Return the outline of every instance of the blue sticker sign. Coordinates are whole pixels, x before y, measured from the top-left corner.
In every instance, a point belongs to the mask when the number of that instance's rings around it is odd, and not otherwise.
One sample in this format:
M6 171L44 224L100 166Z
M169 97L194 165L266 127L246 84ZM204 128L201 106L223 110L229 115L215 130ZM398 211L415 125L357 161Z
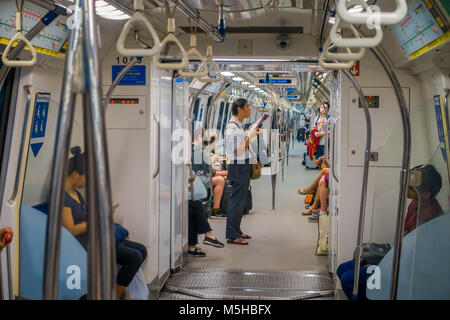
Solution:
M50 93L38 93L36 99L33 122L31 138L41 138L45 137L46 126L47 122L48 115L48 111L50 99Z
M444 138L444 134L443 121L441 111L440 96L438 95L434 95L435 110L437 122L438 133L439 137L439 141L444 143L445 142Z
M146 85L146 66L144 65L135 65L129 70L119 82L118 85ZM123 65L112 65L112 81L114 81L125 66Z
M40 92L42 93L37 93L32 124L32 129L30 142L30 146L34 156L36 158L43 145L45 136L49 109L50 97L50 93Z

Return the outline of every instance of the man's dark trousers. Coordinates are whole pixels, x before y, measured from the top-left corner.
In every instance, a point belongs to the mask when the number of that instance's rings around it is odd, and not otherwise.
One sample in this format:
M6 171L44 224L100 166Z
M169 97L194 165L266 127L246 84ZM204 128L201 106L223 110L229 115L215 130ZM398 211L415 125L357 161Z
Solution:
M236 239L241 237L242 232L240 228L241 221L243 212L244 212L247 200L248 191L250 183L251 167L247 159L247 163L238 164L230 163L228 169L228 178L232 187L231 196L229 200L227 212L226 239Z

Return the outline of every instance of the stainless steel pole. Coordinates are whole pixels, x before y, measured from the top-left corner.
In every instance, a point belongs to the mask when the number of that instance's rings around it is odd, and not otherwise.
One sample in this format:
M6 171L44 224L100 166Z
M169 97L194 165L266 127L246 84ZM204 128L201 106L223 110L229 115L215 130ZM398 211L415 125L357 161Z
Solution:
M81 24L74 26L70 34L69 43L66 59L66 66L64 74L60 104L54 151L54 156L52 170L52 177L50 189L49 211L48 213L46 241L44 261L43 299L48 300L54 300L58 298L58 283L59 273L60 251L61 226L64 190L64 183L66 175L66 167L73 121L76 92L74 92L74 85L73 80L78 71L76 70L77 64L77 52L81 44L82 30ZM76 12L75 22L79 21L79 14ZM76 0L75 5L78 8L80 0Z
M392 281L390 295L390 300L396 300L398 287L398 283L399 267L401 255L401 251L404 223L405 207L407 195L408 175L410 167L411 149L411 126L406 101L399 81L393 69L391 62L380 48L372 48L371 51L380 63L388 76L395 92L402 119L403 137L403 150L402 165L400 175L400 183L399 198L397 212L396 230L395 234L393 260Z
M344 73L354 86L358 94L360 102L363 107L366 123L366 138L365 151L363 175L363 179L361 192L360 211L357 241L357 247L358 253L355 262L355 268L353 292L353 299L356 299L358 293L358 289L360 273L360 266L362 250L361 244L362 246L364 232L365 212L367 197L367 190L370 159L371 148L372 130L371 118L367 102L364 94L358 83L348 70L343 70Z
M84 64L84 70L86 85L86 90L85 94L89 103L85 103L84 111L88 114L88 125L92 131L92 141L93 153L87 156L89 157L93 156L94 166L92 171L95 175L98 200L98 230L100 238L100 266L101 272L100 276L102 285L101 290L101 298L105 300L111 300L115 298L115 241L112 215L110 179L104 111L101 101L101 81L100 64L98 54L97 23L96 25L95 6L94 1L85 0L81 2L81 6L83 21L84 40L83 43L83 55L86 60Z

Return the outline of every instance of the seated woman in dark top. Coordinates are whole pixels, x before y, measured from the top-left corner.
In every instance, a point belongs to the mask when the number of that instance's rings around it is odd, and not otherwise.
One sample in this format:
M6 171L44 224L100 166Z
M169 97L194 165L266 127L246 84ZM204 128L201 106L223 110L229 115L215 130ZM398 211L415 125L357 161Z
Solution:
M79 191L76 189L81 189L85 187L86 175L86 154L81 152L80 147L75 147L71 149L73 156L69 159L68 168L68 173L65 184L63 216L62 222L64 227L75 236L87 251L88 236L87 229L87 214L86 203ZM123 240L116 244L116 254L117 262L121 267L117 276L117 286L116 290L117 299L121 299L126 289L145 260L147 255L147 250L142 244L127 240Z

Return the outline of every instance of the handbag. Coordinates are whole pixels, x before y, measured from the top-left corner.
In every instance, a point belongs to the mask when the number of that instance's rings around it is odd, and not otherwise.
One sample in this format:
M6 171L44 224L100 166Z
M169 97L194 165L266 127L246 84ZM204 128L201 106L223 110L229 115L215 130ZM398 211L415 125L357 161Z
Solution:
M251 179L254 180L258 179L261 177L262 165L260 161L259 160L259 136L257 137L258 145L257 162L254 164L252 164L251 173ZM251 152L253 153L252 150Z
M387 244L368 243L364 243L360 246L362 247L361 260L361 266L370 265L378 265L379 263L391 248L391 245L387 243ZM354 260L356 260L358 252L358 248L356 248L354 252Z
M116 245L123 241L128 237L129 233L130 232L121 225L117 223L114 223L115 235L115 241Z

